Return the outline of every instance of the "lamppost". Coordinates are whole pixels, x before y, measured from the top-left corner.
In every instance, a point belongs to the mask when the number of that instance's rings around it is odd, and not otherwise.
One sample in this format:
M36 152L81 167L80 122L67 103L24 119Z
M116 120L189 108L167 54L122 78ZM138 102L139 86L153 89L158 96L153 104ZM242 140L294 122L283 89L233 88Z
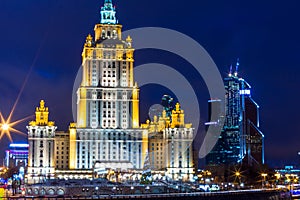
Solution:
M241 173L238 171L235 172L235 176L236 178L234 179L238 179L238 187L239 187L241 183L240 178L241 180Z
M97 186L95 187L96 195L99 199L99 187Z
M150 188L151 187L147 186L145 188L146 191L144 192L149 193L150 192Z
M264 184L266 180L266 178L268 174L267 173L263 173L261 174L262 178L262 190L264 188Z
M288 184L289 188L290 197L292 197L293 189L293 184L297 183L299 182L298 177L296 174L287 174L285 175L287 179L286 180L289 185Z
M131 186L130 190L131 188L131 194L135 193L134 192L134 186Z
M276 187L279 183L281 176L281 174L277 172L277 173L274 174L275 178L276 176L276 181L275 185Z

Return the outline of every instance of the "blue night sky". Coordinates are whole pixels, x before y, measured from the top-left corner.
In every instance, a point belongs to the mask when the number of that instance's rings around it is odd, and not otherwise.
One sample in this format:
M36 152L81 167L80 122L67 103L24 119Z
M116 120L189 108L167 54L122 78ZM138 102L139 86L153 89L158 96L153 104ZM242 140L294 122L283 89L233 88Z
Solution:
M282 166L286 164L300 164L300 159L297 153L300 149L299 97L300 47L300 29L299 25L300 15L299 8L300 2L296 0L278 1L265 0L239 1L230 1L213 0L209 1L193 0L185 2L168 0L154 0L150 1L132 0L123 1L119 0L114 0L117 10L117 16L124 30L148 26L169 28L184 33L199 42L211 56L220 70L222 76L226 76L230 65L235 62L236 58L240 58L240 75L250 83L253 89L252 96L260 106L261 116L261 128L265 135L266 162L273 166ZM34 114L35 108L39 103L40 99L44 99L50 108L50 118L55 121L59 130L66 130L72 119L71 99L73 85L77 71L81 63L81 52L87 33L93 33L94 24L99 23L100 18L99 11L103 0L45 0L41 1L31 0L0 0L0 7L0 70L0 110L7 117L25 80L24 90L17 105L13 118L15 120ZM169 53L152 50L142 50L135 53L136 65L152 62L163 63L181 71L190 82L198 95L201 108L201 122L205 122L207 118L207 108L208 92L204 82L191 71L185 69L189 64L184 60ZM150 105L160 102L161 95L168 92L164 87L154 94L157 86L146 86L141 88L141 123L147 118L147 111ZM8 141L5 136L0 142L2 153L8 146ZM26 137L14 134L13 138L15 142L26 141ZM16 128L26 133L27 121ZM26 76L30 77L26 83Z

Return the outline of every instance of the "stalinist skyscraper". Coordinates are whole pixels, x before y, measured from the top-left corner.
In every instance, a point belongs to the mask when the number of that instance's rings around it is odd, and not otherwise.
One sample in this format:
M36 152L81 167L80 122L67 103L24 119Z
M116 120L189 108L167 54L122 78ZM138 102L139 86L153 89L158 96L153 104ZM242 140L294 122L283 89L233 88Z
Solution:
M111 0L105 0L104 5L101 9L101 17L100 24L96 24L94 29L95 33L94 38L91 34L87 36L82 55L82 67L83 73L82 82L77 92L77 123L76 132L70 133L70 158L73 157L70 161L70 169L93 169L95 163L106 163L107 167L112 167L122 161L124 168L141 169L143 166L144 158L147 150L148 140L147 132L139 128L139 89L134 79L133 69L134 65L134 50L132 47L132 40L129 35L126 40L122 40L122 25L118 24L115 7L113 5Z
M28 127L29 152L28 171L27 179L29 183L43 182L48 179L88 179L94 177L100 177L113 178L107 176L112 172L124 172L133 179L141 178L145 163L146 155L150 160L152 172L158 176L163 172L167 176L175 180L192 180L194 172L194 162L192 156L193 151L191 146L194 136L194 130L191 124L185 123L185 114L178 103L174 109L170 107L153 121L148 120L146 124L140 125L139 118L139 90L138 85L134 80L134 50L132 46L132 38L126 35L126 39L122 40L122 26L118 22L112 0L105 0L100 12L100 22L95 25L93 37L90 33L86 38L82 54L82 78L81 83L77 90L77 116L76 123L71 123L68 132L57 131L54 122L48 122L48 108L44 107L44 101L41 101L41 105L36 112L36 121L30 123Z

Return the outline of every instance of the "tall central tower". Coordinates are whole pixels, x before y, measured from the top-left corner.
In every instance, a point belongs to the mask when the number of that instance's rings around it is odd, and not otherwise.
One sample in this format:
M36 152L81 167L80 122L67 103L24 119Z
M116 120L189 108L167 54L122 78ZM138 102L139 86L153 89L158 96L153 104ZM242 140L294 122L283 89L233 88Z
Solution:
M129 37L123 42L121 33L122 29L122 25L117 24L115 9L110 0L105 0L105 4L101 9L101 23L95 26L95 38L93 39L91 35L88 35L82 54L83 58L83 76L81 85L78 91L78 108L77 119L78 127L83 128L121 128L125 129L130 128L139 128L139 111L138 106L139 102L138 98L139 90L136 83L134 83L133 68L134 59L133 58L134 49L132 47L132 39Z
M118 24L116 17L116 11L111 0L105 0L104 4L101 8L101 17L100 24L96 24L94 29L95 33L94 39L91 35L87 36L82 55L82 63L83 73L82 82L77 92L78 97L77 102L77 121L76 144L71 141L72 146L70 148L76 151L77 163L74 159L70 166L73 168L79 168L92 169L95 162L104 162L109 163L123 161L133 165L133 168L141 168L143 165L143 152L146 152L147 145L143 143L147 137L139 127L139 89L134 81L133 67L134 61L133 55L135 50L132 47L132 40L129 35L126 40L122 40L122 25Z

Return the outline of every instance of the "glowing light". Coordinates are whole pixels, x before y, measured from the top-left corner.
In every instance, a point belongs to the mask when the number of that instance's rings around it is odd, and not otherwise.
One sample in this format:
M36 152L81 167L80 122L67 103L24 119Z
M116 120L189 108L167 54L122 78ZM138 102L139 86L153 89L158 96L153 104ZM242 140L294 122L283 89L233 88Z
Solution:
M18 130L14 128L13 127L18 124L32 117L32 116L27 117L13 122L11 122L12 113L11 111L10 117L9 115L8 119L4 119L4 118L1 112L0 115L0 121L1 119L0 126L0 140L2 139L5 134L11 142L13 141L11 136L11 132L17 133L25 136L27 135Z
M4 124L3 123L2 128L4 131L8 131L10 127L9 124Z
M250 95L251 93L251 91L249 90L240 90L240 95Z
M11 144L8 146L14 148L15 147L24 148L29 147L29 144Z
M204 124L208 126L209 125L217 125L219 123L217 122L207 122Z
M261 176L265 178L266 177L269 175L265 173L262 173Z
M116 10L114 6L113 6L111 1L107 1L109 2L105 2L104 6L101 9L101 24L117 24L116 14Z
M281 175L282 174L276 173L275 175L276 179L280 179Z

